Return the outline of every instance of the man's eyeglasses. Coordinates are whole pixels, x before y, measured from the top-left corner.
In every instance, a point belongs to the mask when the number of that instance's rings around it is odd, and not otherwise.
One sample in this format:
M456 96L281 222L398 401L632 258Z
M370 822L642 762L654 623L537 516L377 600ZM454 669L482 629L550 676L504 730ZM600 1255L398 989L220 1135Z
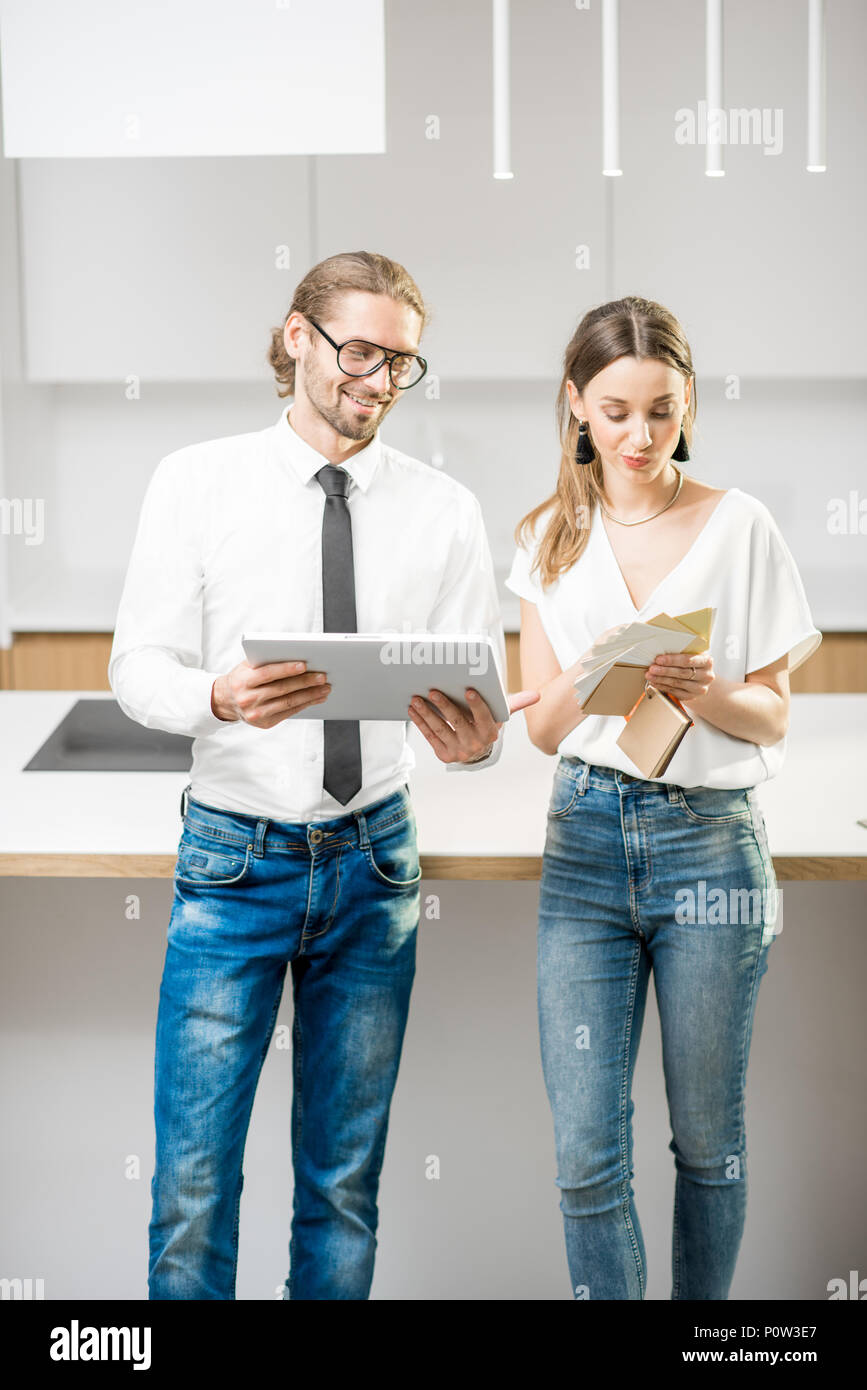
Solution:
M353 339L341 344L336 343L308 314L304 316L337 352L337 364L340 371L347 375L361 377L372 374L380 368L384 361L388 361L390 379L394 387L401 390L411 388L423 378L427 370L427 360L417 355L390 351L383 347L365 340Z

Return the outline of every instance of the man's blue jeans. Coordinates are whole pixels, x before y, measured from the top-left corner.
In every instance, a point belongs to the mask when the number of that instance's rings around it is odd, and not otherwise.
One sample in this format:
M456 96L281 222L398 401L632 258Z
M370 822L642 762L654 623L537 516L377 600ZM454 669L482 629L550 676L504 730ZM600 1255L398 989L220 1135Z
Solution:
M286 1297L293 1299L365 1299L369 1296L376 1243L378 1185L415 969L420 873L415 818L406 787L362 810L311 824L281 822L211 808L189 798L179 848L156 1030L155 1071L156 1156L149 1235L149 1299L234 1299L243 1155L254 1095L275 1025L288 963L291 967L294 998L292 1139L294 1202Z
M557 765L551 794L541 886L538 943L538 998L543 1069L554 1121L557 1175L572 1290L575 1299L643 1299L646 1288L645 1250L632 1192L632 1081L651 969L660 1017L664 1071L676 1175L673 1226L673 1300L726 1300L744 1227L747 1187L744 1105L745 1078L757 996L776 922L776 883L765 827L753 789L717 790L648 782L564 756Z

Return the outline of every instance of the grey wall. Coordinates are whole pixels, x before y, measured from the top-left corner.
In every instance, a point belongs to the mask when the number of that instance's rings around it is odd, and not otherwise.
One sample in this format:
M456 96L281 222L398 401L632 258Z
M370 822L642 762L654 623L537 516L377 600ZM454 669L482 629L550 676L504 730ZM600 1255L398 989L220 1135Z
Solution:
M147 1238L153 1153L152 1099L153 1033L172 889L165 880L0 880L0 1000L5 1142L0 1153L0 1277L43 1278L46 1298L147 1299ZM562 1299L570 1297L556 1187L551 1121L539 1062L535 994L535 933L538 884L429 882L422 891L440 895L440 921L422 921L417 975L382 1179L380 1242L373 1299ZM759 994L747 1086L748 1214L732 1299L824 1299L828 1280L865 1266L863 1020L866 884L784 884L783 930L773 944ZM289 1149L290 1053L272 1046L257 1093L246 1151L237 1298L273 1299L287 1272L291 1178ZM635 1191L649 1265L648 1299L670 1299L670 1239L674 1177L654 995L650 990L634 1085ZM291 1023L291 987L287 983L277 1025ZM125 897L140 895L141 918L126 920ZM439 1155L441 1179L425 1179L425 1158ZM124 1177L127 1155L141 1158L139 1179Z
M8 549L15 595L51 592L54 575L56 599L39 602L40 613L77 613L71 625L112 631L144 489L161 456L190 442L265 428L276 421L283 405L270 386L150 386L141 401L129 403L115 387L30 386L10 427L27 470L14 467L9 496L45 497L45 538L42 546L29 546L16 536ZM689 474L719 487L735 486L760 498L771 509L797 561L817 625L824 630L864 630L867 625L865 537L856 531L834 535L828 528L830 498L848 499L863 473L863 442L867 434L867 391L860 381L743 380L739 399L726 399L722 381L697 376L698 418ZM443 469L469 486L481 500L497 575L502 582L513 560L513 529L522 516L553 489L559 460L554 424L555 382L454 382L444 383L440 400L427 401L422 391L405 393L382 426L383 440L431 463L440 456ZM518 630L519 601L500 585L506 625ZM28 604L16 606L25 619Z

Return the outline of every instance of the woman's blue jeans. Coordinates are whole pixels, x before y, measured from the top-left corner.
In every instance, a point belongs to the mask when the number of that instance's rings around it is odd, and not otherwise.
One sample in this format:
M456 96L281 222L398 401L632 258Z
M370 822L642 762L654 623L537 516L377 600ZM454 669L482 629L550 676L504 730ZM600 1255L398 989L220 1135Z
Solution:
M549 807L540 896L538 943L538 1000L543 1070L554 1122L557 1174L571 1284L575 1299L642 1299L646 1289L645 1249L633 1197L632 1080L652 968L661 1027L664 1072L676 1174L672 1249L673 1300L726 1300L744 1228L747 1191L744 1090L756 998L776 926L776 882L763 819L753 789L719 790L650 782L564 756L557 764Z
M156 1030L155 1075L156 1156L149 1235L149 1299L234 1299L243 1155L256 1086L272 1037L288 962L294 991L292 1141L294 1193L289 1276L283 1296L293 1299L366 1299L370 1292L376 1243L378 1186L415 968L420 873L415 817L405 788L361 810L311 824L286 823L213 809L189 798L178 854Z

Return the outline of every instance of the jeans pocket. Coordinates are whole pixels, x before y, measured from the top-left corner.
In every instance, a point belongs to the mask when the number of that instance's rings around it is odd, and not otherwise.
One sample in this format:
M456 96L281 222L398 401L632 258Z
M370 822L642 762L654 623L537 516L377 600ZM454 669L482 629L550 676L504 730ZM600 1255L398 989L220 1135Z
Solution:
M247 876L250 868L251 844L245 847L212 842L200 834L188 839L186 830L179 846L174 878L176 882L186 886L216 887L237 884Z
M694 823L709 825L720 825L749 819L752 814L746 788L722 789L698 786L687 788L677 787L678 805Z
M574 775L565 769L562 764L558 764L554 776L548 808L548 816L555 819L565 817L573 807L579 792L579 782Z
M422 878L414 816L409 814L378 831L374 829L369 836L365 851L365 857L372 872L377 881L393 889L404 889L416 887Z

